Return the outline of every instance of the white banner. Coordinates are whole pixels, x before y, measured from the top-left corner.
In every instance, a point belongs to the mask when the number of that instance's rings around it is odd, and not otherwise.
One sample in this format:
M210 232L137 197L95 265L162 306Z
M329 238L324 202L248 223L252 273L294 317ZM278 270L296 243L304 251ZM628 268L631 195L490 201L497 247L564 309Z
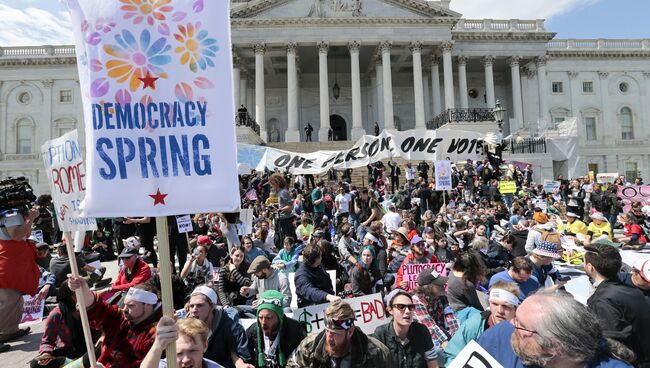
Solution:
M74 33L86 131L88 185L86 197L82 206L83 215L100 217L141 216L159 216L201 212L234 211L240 209L237 177L229 1L177 0L142 6L116 0L67 0Z
M97 229L96 220L92 218L85 218L81 217L80 205L86 193L86 172L81 151L78 140L77 130L73 130L58 138L46 142L41 147L41 154L44 164L59 226L62 231L84 231Z
M437 160L434 162L435 172L435 182L437 191L444 190L452 190L452 175L451 161L445 160Z
M369 295L344 300L352 307L356 314L356 320L355 325L361 328L364 333L369 334L373 333L377 327L388 322L385 312L381 293ZM293 312L293 319L307 323L307 333L316 333L325 330L324 319L324 312L330 304L328 303L298 309Z
M363 167L370 163L393 157L398 157L408 160L425 160L429 161L442 160L456 161L470 159L476 160L484 158L484 139L481 133L468 131L448 130L413 130L391 133L385 130L378 136L364 135L350 149L339 151L321 151L309 153L299 153L264 147L240 145L238 151L238 157L239 163L247 163L260 172L266 169L273 171L277 168L283 171L287 169L296 174L317 174L325 172L331 168L340 169Z

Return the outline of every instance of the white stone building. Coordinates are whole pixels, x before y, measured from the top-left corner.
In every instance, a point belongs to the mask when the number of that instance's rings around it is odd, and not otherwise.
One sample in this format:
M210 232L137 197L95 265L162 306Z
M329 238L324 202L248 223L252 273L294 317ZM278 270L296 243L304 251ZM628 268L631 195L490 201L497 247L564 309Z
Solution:
M232 0L231 14L236 106L244 105L260 126L262 139L271 142L294 142L304 139L307 122L314 127L314 140L325 140L330 126L337 140L352 140L374 131L375 121L380 128L401 130L431 127L448 110L465 120L476 108L483 121L498 100L508 110L503 132L525 135L551 134L556 123L570 117L578 118L580 171L619 172L628 176L650 176L650 40L561 40L545 27L543 20L469 20L450 9L450 0ZM42 142L71 129L83 127L80 94L73 46L68 46L0 47L0 177L25 175L42 191L46 190L43 169L38 153ZM562 173L562 162L544 162L545 174ZM530 155L529 160L538 163L540 156Z

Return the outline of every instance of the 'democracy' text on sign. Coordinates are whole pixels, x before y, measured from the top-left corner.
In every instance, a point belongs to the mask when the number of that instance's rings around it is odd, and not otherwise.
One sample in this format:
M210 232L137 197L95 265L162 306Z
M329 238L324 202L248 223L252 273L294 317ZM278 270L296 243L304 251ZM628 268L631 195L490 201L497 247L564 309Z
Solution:
M239 208L232 82L232 59L230 38L229 1L175 0L160 6L145 7L118 0L67 0L75 36L79 75L84 110L87 156L87 194L81 208L85 216L158 216L200 212L233 211Z
M78 140L78 130L73 130L58 138L45 142L41 147L41 154L46 171L59 227L64 231L82 231L93 230L97 228L95 218L85 218L80 216L80 204L86 194L86 172L81 151Z

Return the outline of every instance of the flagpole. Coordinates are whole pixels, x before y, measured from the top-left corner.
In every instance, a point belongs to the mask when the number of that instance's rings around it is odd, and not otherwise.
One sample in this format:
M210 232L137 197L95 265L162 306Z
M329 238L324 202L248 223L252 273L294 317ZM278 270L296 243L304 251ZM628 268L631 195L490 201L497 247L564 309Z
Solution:
M156 222L158 245L160 272L161 293L163 313L164 316L170 317L174 317L173 299L171 279L173 263L171 259L169 248L169 239L167 217L156 217ZM169 344L166 348L167 368L177 368L175 342Z
M80 288L75 291L79 310L82 326L89 362L91 368L96 368L97 366L94 347L86 308L84 307L86 304L85 298L83 290ZM73 240L70 232L65 231L63 235L65 242L71 270L71 274L76 278L80 277L79 273L74 250Z

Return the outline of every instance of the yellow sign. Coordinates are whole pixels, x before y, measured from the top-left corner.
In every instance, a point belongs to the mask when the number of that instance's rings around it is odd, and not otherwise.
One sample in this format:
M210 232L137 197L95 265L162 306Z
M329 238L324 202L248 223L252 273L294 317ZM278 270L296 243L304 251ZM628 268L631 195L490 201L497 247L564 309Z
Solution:
M595 179L595 175L594 171L589 171L588 173L589 179L593 182Z
M501 181L499 184L499 190L501 194L509 194L516 193L516 182L514 181Z

